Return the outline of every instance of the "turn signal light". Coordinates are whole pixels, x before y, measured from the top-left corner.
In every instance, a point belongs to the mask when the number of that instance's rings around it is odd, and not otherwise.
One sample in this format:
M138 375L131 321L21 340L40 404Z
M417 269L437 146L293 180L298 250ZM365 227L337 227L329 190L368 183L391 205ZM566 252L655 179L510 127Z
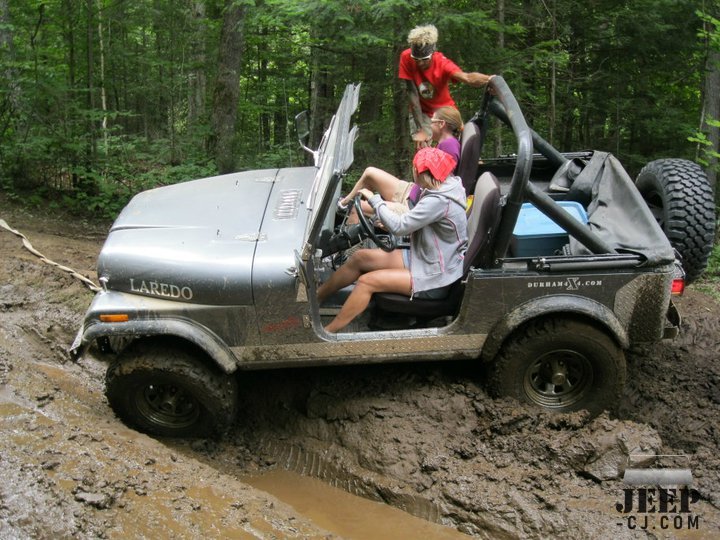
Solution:
M128 314L100 314L99 318L101 322L111 323L128 322L129 318Z
M683 278L677 278L672 280L671 295L682 295L684 291L685 283Z

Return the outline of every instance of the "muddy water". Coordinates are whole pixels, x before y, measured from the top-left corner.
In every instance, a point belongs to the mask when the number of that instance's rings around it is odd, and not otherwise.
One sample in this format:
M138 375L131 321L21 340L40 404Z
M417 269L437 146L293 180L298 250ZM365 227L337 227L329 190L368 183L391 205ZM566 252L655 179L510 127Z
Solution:
M258 476L245 476L240 479L254 487L273 495L316 524L345 538L353 539L398 540L435 539L439 540L466 539L470 537L450 528L428 522L387 505L352 495L343 490L333 487L318 479L302 476L292 472L277 469Z
M129 429L118 422L101 399L101 393L89 387L79 366L67 365L62 370L57 366L27 359L13 365L5 382L0 382L0 539L21 538L172 538L193 540L197 538L292 538L327 539L335 536L304 518L282 502L239 481L235 476L224 475L188 456L177 454L158 441Z

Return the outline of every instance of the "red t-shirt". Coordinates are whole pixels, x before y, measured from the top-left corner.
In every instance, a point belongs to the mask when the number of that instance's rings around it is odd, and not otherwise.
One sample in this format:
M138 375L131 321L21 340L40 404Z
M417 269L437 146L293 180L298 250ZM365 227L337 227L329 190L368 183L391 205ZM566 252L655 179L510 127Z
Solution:
M445 106L456 106L449 89L449 83L453 74L462 71L456 64L441 53L436 51L432 57L430 66L424 71L419 70L415 61L411 57L411 50L408 48L401 53L399 65L399 78L414 82L418 90L422 111L430 117L436 109Z

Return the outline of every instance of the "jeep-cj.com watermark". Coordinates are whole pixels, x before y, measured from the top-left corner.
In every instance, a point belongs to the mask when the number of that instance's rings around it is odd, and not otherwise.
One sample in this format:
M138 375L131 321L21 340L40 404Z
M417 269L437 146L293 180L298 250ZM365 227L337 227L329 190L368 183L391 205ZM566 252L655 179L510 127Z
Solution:
M693 512L693 505L701 499L698 491L692 488L693 479L688 457L683 455L670 455L652 456L636 454L631 454L622 480L627 487L623 489L623 499L615 504L615 508L622 518L616 525L632 530L660 531L701 530L701 517ZM639 464L656 461L652 466L643 466ZM662 466L657 465L657 459L661 462Z

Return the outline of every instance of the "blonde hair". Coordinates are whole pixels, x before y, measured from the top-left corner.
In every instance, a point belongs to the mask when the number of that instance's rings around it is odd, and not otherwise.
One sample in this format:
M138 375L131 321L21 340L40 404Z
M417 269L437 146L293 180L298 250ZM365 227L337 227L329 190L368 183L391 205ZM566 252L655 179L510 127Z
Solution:
M448 126L455 137L459 137L464 128L463 120L459 111L455 107L447 106L438 108L434 113L434 115L437 119L445 121Z
M441 182L435 179L429 171L425 171L421 173L417 173L417 178L416 182L421 188L426 189L436 190L441 186Z
M417 26L410 31L408 35L408 44L412 46L417 46L436 45L438 38L438 29L433 25L425 25L423 26Z

